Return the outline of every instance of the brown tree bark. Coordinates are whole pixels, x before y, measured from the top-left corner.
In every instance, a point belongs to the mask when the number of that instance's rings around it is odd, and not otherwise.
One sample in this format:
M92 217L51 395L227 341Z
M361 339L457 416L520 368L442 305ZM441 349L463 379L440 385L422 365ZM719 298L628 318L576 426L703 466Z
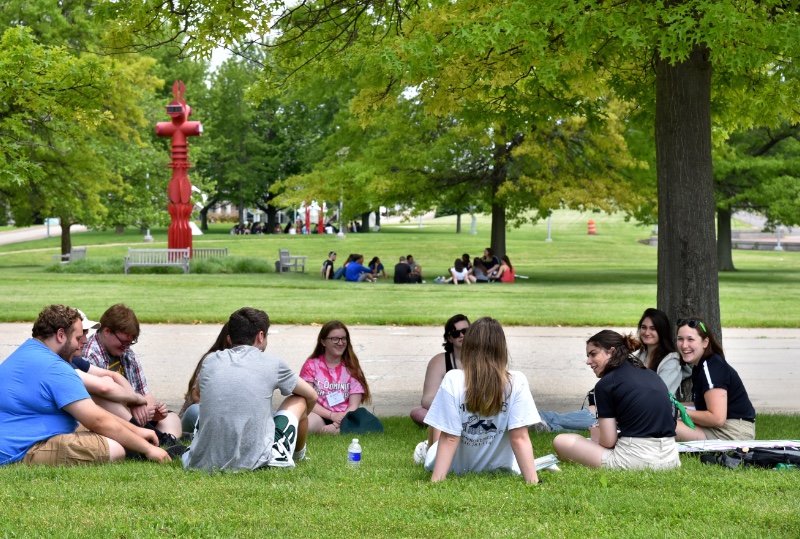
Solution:
M711 146L711 65L708 48L697 44L685 61L670 65L668 58L656 59L656 107L655 128L659 215L657 306L665 312L673 323L680 318L699 316L705 319L716 336L721 337L716 242L714 226L715 206Z
M60 218L61 238L61 255L68 255L71 250L71 236L70 231L72 223L68 220L70 219Z

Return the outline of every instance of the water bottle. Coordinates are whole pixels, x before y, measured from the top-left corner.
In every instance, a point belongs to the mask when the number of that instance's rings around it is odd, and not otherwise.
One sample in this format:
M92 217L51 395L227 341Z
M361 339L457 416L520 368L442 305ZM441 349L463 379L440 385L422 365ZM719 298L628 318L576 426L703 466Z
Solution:
M359 467L361 460L362 449L357 438L352 440L352 441L348 448L348 466L355 468Z

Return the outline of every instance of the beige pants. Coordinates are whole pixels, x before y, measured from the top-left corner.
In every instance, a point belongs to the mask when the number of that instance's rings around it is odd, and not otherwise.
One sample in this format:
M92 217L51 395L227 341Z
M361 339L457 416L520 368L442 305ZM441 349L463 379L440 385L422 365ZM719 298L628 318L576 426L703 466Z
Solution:
M601 460L602 468L621 469L641 469L645 468L656 469L672 469L680 466L677 444L674 437L656 438L644 438L620 437L614 448L604 450Z
M706 434L706 439L711 440L751 440L755 439L755 423L746 421L741 419L727 419L722 427L717 428L705 427L697 427Z
M78 432L58 435L37 443L28 450L22 462L31 465L60 465L69 466L83 464L109 463L110 459L110 449L105 437L85 430Z

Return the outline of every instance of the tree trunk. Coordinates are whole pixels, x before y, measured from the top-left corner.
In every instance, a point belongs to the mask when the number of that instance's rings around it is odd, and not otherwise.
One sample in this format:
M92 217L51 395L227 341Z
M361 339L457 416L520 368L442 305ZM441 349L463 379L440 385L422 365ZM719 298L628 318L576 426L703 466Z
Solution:
M208 231L208 213L213 206L217 204L218 200L217 197L212 197L207 203L199 212L199 214L201 221L200 229L203 231Z
M731 219L732 213L730 209L717 209L717 255L718 271L735 271L732 256Z
M365 233L371 232L369 225L369 217L371 212L369 211L368 211L361 214L361 226L359 232L367 232Z
M277 223L277 214L278 210L273 206L270 203L266 208L265 212L267 216L267 220L265 234L273 234Z
M118 225L115 225L115 234L121 235L124 234L125 230L125 225L120 224L116 224Z
M60 218L61 238L61 254L66 255L70 253L72 245L71 242L71 236L70 232L71 226L71 222L65 217Z
M375 225L380 229L381 223L381 217L380 206L379 206L375 213L376 215Z
M506 222L505 209L504 205L497 200L496 195L497 186L493 186L492 203L492 209L491 240L490 244L495 256L500 257L506 254Z
M457 210L457 214L456 231L457 234L460 234L462 230L462 225L461 220L462 214L460 210Z
M658 216L659 231L658 252L657 303L673 323L680 318L698 316L705 319L716 336L721 337L718 280L714 223L715 209L711 145L711 65L708 48L697 44L686 61L670 66L668 59L658 58L656 62L656 104L655 131L658 189Z

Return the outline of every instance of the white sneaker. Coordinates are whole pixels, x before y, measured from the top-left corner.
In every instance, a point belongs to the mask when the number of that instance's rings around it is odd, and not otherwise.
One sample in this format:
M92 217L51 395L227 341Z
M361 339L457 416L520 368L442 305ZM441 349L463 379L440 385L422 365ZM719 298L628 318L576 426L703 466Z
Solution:
M293 457L294 462L298 462L302 460L310 460L310 457L307 456L307 446L304 446L301 450L297 451L294 452Z
M421 441L415 448L413 457L416 464L424 464L426 456L428 449L427 441Z

